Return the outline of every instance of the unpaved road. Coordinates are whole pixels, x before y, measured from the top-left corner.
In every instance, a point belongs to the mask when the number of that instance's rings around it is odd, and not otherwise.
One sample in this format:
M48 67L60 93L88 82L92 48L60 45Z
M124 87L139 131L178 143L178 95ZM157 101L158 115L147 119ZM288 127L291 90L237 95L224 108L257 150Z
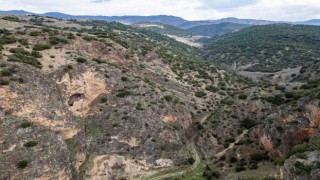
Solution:
M233 148L237 142L238 143L244 136L244 135L248 133L248 130L244 130L242 134L237 137L235 142L231 143L228 148L227 148L220 152L215 155L218 159L219 158L225 154L228 150Z

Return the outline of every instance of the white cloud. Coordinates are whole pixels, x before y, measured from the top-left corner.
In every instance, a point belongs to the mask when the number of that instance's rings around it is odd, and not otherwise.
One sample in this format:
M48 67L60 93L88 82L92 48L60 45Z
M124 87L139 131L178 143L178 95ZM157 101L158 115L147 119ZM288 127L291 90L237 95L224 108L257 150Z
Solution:
M233 17L274 20L293 21L320 18L320 5L319 0L155 0L73 0L66 0L62 1L52 0L0 0L1 10L5 10L22 9L28 11L40 13L56 11L65 13L81 15L157 15L162 14L179 16L189 20L210 19L217 19L225 17Z

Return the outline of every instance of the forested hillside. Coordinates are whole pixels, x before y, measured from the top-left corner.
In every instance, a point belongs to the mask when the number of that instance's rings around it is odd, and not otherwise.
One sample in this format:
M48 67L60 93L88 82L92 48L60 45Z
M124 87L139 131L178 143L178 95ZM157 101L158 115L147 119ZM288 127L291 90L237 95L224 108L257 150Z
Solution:
M320 56L319 48L320 44L320 28L316 26L296 25L281 24L277 25L255 26L243 29L237 32L218 37L214 37L207 41L204 48L207 52L204 58L223 64L232 65L237 64L237 66L249 66L245 69L248 71L275 72L287 68L301 66L307 62L318 60Z

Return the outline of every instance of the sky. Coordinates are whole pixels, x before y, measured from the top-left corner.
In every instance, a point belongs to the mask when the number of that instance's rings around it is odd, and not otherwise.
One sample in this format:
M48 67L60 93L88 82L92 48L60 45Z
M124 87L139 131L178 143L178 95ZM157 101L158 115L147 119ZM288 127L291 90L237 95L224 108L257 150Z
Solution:
M302 21L312 19L320 19L320 0L0 0L0 10L24 10L35 13L56 12L60 12L75 15L104 15L108 16L135 15L172 15L181 17L188 20L200 20L217 19L229 17L245 18L271 20L282 21Z

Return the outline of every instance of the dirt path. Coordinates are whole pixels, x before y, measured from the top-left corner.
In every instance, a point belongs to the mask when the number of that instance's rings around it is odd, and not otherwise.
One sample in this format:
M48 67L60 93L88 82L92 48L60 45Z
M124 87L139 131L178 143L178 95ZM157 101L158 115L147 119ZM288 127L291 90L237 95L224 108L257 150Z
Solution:
M225 155L226 152L230 149L234 148L235 144L239 142L244 136L244 135L248 133L248 130L244 130L242 134L237 137L235 142L230 144L229 147L220 152L215 155L218 159L219 158L224 155Z
M210 114L206 114L200 121L201 125L202 124L212 115Z
M103 171L102 170L101 167L101 163L102 163L104 159L108 157L108 155L101 155L103 156L98 156L93 159L93 166L90 171L87 175L91 178L98 179L100 177L99 172Z

